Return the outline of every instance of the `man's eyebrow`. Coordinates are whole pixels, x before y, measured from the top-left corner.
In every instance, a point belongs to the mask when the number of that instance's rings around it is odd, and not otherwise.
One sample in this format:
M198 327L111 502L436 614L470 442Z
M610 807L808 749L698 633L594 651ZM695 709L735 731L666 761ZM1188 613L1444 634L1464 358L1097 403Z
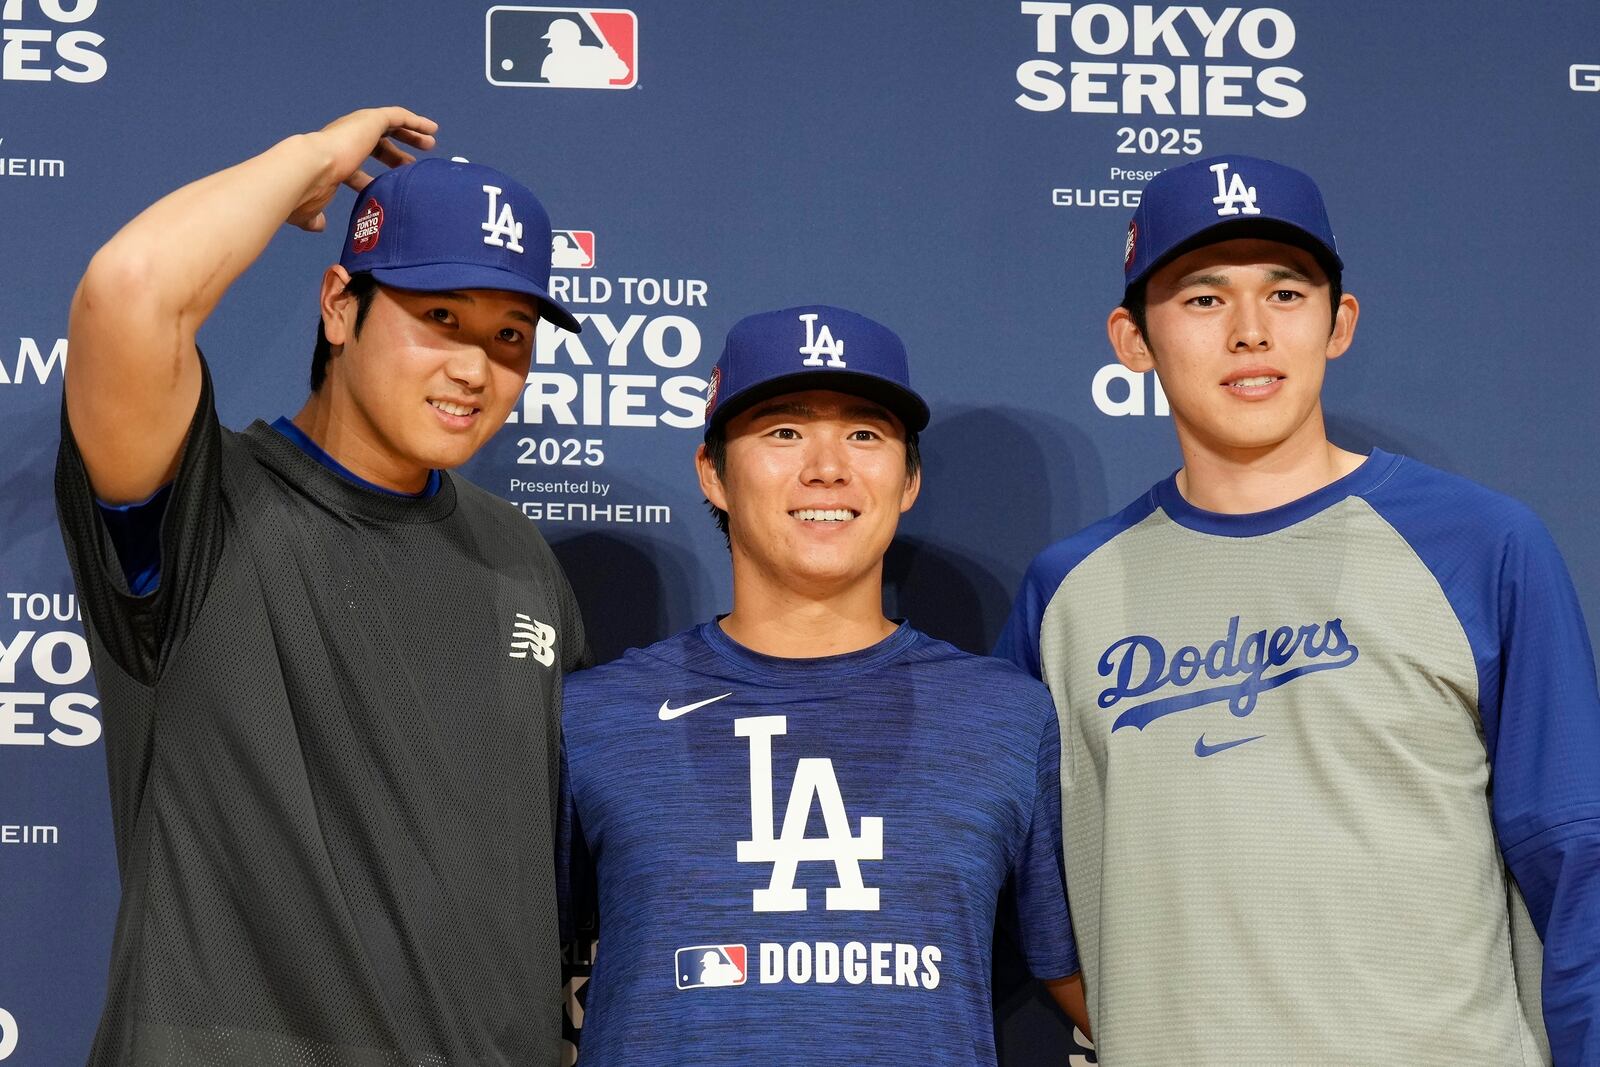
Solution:
M1196 273L1181 278L1175 288L1184 288L1197 285L1201 285L1217 287L1230 287L1231 283L1226 275L1209 273Z
M756 407L751 413L751 420L762 418L775 417L808 418L814 417L816 413L814 409L808 405L801 402L790 400L775 400Z
M1292 280L1307 284L1312 284L1312 279L1302 272L1291 268L1280 268L1269 270L1267 281L1272 282L1284 280Z
M889 423L893 423L895 418L889 410L881 405L874 403L869 402L851 405L841 412L846 419L857 420L868 420Z

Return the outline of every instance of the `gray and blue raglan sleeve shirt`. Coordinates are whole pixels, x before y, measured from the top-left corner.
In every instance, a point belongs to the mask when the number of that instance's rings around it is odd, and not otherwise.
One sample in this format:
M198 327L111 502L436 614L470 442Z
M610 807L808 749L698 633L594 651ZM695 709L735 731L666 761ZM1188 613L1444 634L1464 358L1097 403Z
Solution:
M1102 1064L1188 1063L1380 1062L1456 1065L1600 1064L1600 712L1591 647L1570 578L1546 530L1521 504L1414 461L1376 451L1354 474L1269 513L1225 517L1188 506L1169 477L1119 514L1047 550L1033 563L996 651L1047 682L1062 725L1063 818L1069 893Z

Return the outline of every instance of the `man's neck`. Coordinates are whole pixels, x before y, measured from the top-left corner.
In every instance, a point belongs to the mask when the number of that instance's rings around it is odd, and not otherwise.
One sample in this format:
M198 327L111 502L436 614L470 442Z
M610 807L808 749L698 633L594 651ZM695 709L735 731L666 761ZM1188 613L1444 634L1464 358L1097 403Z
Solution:
M1177 477L1177 489L1186 501L1198 509L1223 514L1252 514L1283 506L1327 486L1357 469L1366 457L1342 449L1327 440L1320 417L1303 433L1265 449L1245 450L1211 448L1179 436L1185 462Z
M741 576L742 567L735 561L734 610L720 621L721 630L730 638L751 651L782 658L816 658L855 652L878 643L894 632L897 625L883 616L881 567L843 589L804 589Z
M413 494L422 492L428 485L429 470L401 462L377 444L375 433L362 431L368 425L350 407L331 396L333 386L329 384L311 396L291 421L329 456L351 473L369 483L394 492Z

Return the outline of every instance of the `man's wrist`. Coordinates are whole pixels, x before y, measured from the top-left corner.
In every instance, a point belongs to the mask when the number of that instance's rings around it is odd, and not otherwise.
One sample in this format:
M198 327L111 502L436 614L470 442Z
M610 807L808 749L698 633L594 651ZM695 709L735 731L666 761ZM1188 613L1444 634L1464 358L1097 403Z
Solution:
M304 176L303 194L310 195L315 190L339 183L346 175L333 174L336 163L334 154L323 146L315 133L299 133L287 137L273 146L264 154L283 160Z

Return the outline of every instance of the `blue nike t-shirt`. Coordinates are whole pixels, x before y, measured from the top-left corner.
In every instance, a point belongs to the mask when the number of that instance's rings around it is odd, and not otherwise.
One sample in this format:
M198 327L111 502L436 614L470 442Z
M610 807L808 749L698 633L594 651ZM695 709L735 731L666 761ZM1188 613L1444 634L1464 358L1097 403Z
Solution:
M567 680L563 721L570 862L563 885L569 916L598 903L599 940L580 1045L584 1067L695 1062L708 1065L860 1063L992 1064L991 941L999 906L1013 914L1023 954L1034 976L1052 980L1078 971L1067 910L1060 840L1058 724L1045 687L1007 663L967 654L903 625L883 641L859 652L818 659L784 659L757 654L733 642L714 621Z

